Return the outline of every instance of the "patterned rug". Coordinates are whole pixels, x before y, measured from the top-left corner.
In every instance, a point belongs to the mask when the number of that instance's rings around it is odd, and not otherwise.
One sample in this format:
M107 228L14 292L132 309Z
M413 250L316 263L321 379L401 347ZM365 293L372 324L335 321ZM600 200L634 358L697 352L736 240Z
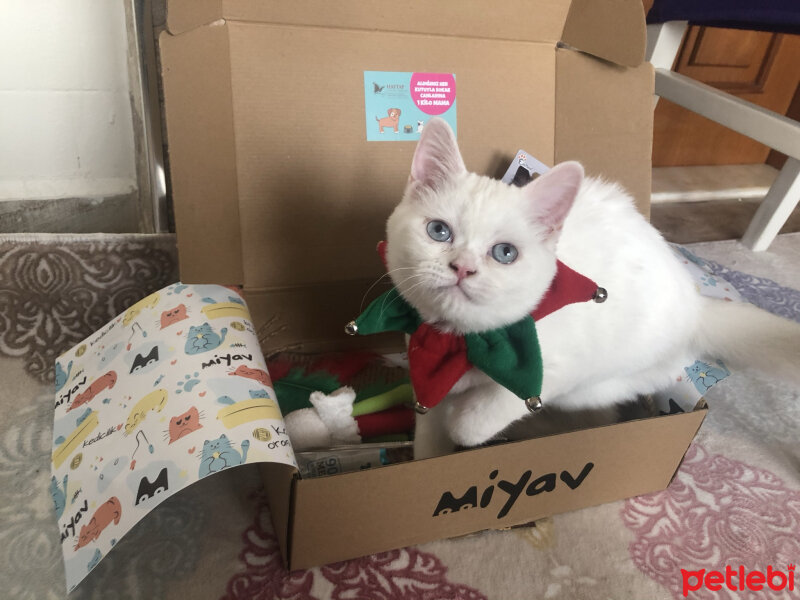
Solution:
M0 354L9 357L20 357L25 361L25 371L39 381L53 382L53 365L55 358L107 322L143 296L177 280L177 255L174 235L129 235L119 236L100 234L83 236L43 234L39 235L0 235Z
M246 468L227 470L188 489L167 501L125 537L70 597L74 598L179 599L191 598L270 599L529 599L627 599L708 598L783 598L791 578L800 555L800 392L782 383L735 374L707 394L711 410L672 484L666 491L543 519L533 526L440 541L289 574L283 568L257 473ZM177 279L173 236L0 236L0 510L0 596L17 599L54 599L66 597L58 531L48 489L52 423L52 359L141 297ZM771 311L800 321L800 233L780 236L768 253L753 254L732 241L689 246L720 285L732 285L749 300ZM741 573L755 571L772 577L759 591L738 588ZM702 578L718 570L723 580Z

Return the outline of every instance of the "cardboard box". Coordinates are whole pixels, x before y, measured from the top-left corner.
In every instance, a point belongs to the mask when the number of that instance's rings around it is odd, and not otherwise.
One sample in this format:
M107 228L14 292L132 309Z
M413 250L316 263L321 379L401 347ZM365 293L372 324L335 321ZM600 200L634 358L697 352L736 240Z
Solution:
M520 146L548 165L568 159L580 160L591 173L624 183L645 214L649 207L653 73L644 60L645 33L643 9L640 0L519 0L414 2L409 0L381 1L167 0L167 27L160 39L169 156L182 280L241 285L267 350L289 346L318 350L376 341L345 339L341 326L359 312L365 289L383 273L374 246L384 235L385 220L403 192L415 144L408 142L369 142L365 128L365 72L453 73L457 87L458 139L469 170L499 176ZM327 478L300 480L293 471L274 466L264 467L275 526L288 566L300 568L482 529L505 527L552 514L665 488L705 415L704 410L598 428Z
M706 414L704 410L634 421L468 451L447 456L387 466L375 469L306 480L296 479L290 469L275 465L264 467L274 524L284 558L291 569L305 568L391 549L488 529L499 529L530 522L539 518L664 489L668 484Z

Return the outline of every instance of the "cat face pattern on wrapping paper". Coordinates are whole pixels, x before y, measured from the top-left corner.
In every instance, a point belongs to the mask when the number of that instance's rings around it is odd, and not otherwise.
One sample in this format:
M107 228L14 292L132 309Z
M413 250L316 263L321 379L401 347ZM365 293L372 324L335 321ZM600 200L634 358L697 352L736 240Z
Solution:
M125 354L125 363L128 368L126 372L130 375L142 376L152 372L158 369L165 369L165 365L172 357L175 352L175 346L163 340L151 340L140 344Z
M187 307L182 302L176 306L161 313L160 322L160 329L163 330L189 317Z
M168 428L165 435L169 445L202 428L203 426L201 421L204 416L204 412L199 410L196 406L191 406L188 410L181 414L171 417Z
M227 328L223 328L218 335L210 324L206 322L199 326L190 326L185 345L185 353L189 355L194 355L214 350L220 347L225 340L227 332Z
M173 461L156 459L129 473L126 477L126 484L133 500L133 506L138 509L149 509L153 500L157 500L162 495L180 488L183 484L180 467Z
M690 366L685 368L685 372L700 394L705 394L713 385L729 376L730 372L721 361L717 361L717 365L713 366L708 363L699 360Z
M223 434L215 439L205 441L202 449L200 466L199 471L199 477L202 478L232 466L237 466L245 463L250 443L248 439L241 442L241 453L234 448L231 442L225 434Z

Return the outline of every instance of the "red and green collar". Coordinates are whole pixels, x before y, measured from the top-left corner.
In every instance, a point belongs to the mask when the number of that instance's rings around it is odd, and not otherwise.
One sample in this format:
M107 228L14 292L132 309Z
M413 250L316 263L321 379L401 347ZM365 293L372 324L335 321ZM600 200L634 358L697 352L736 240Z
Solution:
M529 409L536 410L541 407L542 361L535 323L549 314L567 305L592 300L603 302L608 294L594 282L557 260L557 271L548 290L536 308L522 320L505 327L484 332L461 335L442 332L432 324L423 321L415 309L404 300L394 287L373 301L357 319L349 323L345 329L350 335L400 331L410 335L408 354L411 381L416 397L418 411L423 412L439 403L455 384L470 368L474 366L527 402Z

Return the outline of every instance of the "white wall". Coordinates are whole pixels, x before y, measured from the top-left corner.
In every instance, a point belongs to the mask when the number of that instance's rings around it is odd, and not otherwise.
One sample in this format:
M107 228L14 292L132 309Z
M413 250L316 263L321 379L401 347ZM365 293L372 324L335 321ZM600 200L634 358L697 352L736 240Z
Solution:
M127 66L127 37L123 0L0 0L0 186L0 200L109 196L132 192L136 187L133 133Z

